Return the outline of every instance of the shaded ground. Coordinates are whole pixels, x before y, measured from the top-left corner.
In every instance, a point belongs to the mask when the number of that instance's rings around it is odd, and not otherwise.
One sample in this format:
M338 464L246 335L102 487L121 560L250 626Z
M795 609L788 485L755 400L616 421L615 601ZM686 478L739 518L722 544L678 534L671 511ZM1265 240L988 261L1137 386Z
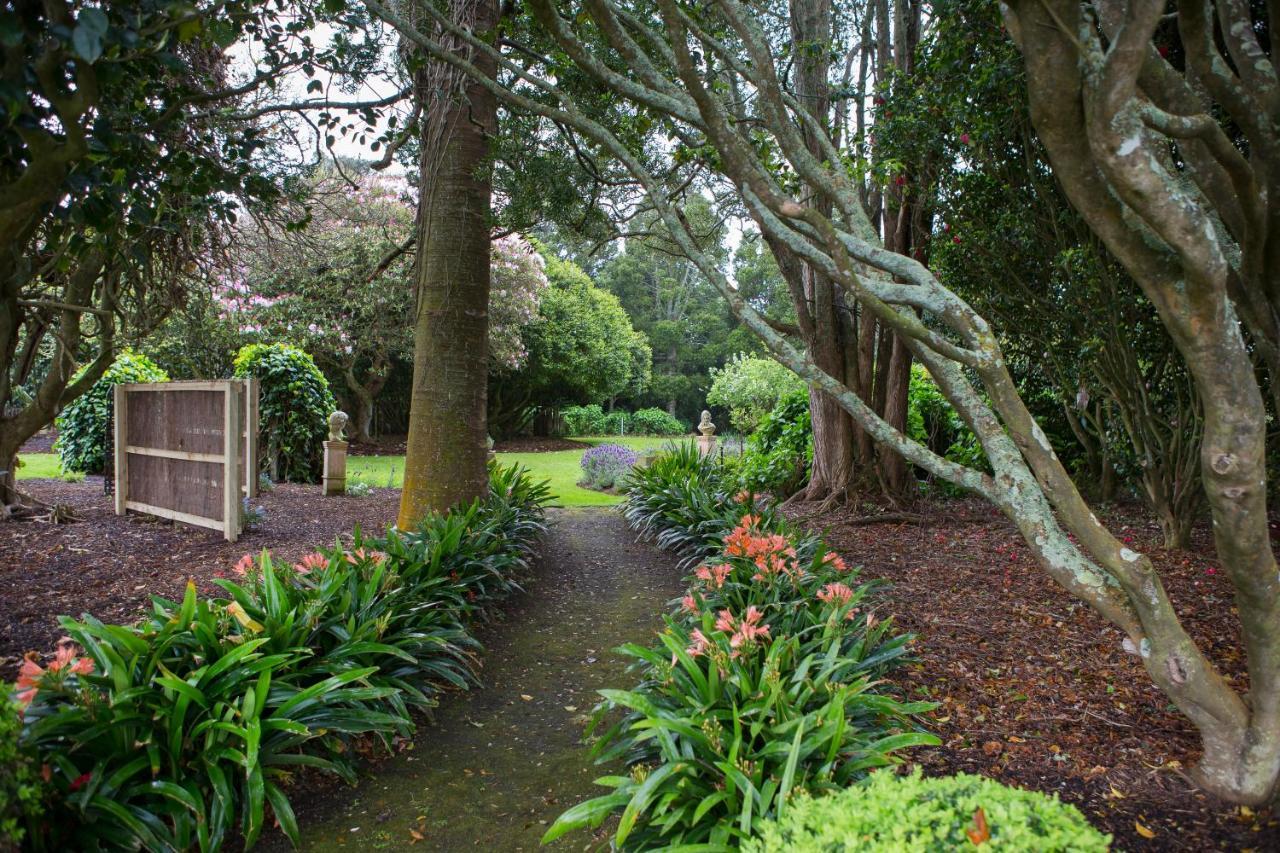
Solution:
M244 554L270 548L276 557L293 562L318 546L350 534L355 525L378 535L395 519L400 490L376 489L366 497L324 497L319 486L281 484L252 502L265 508L265 518L233 543L225 542L220 533L135 514L115 516L111 498L103 494L102 477L91 477L75 485L56 480L27 480L21 487L43 501L70 505L79 521L56 525L29 521L0 523L0 678L12 679L26 650L51 651L62 632L57 621L58 614L80 615L86 611L107 622L130 622L147 609L151 594L180 599L188 578L194 578L204 593L216 591L210 582L220 572L226 572Z
M485 646L482 688L444 697L433 721L419 727L414 748L375 765L355 790L339 785L295 803L306 850L393 850L417 843L429 851L473 850L496 851L536 850L547 827L567 807L606 790L591 783L605 771L591 764L581 741L582 730L600 687L626 685L625 662L610 650L625 642L647 642L659 627L668 602L683 590L672 557L635 539L618 514L600 509L552 510L554 524L527 590L503 608L503 619L480 632ZM581 834L567 836L558 847L579 849L590 839ZM289 849L278 835L262 846L267 849Z
M542 452L585 449L589 444L563 438L545 437L519 437L496 442L494 448L495 452ZM357 456L380 455L404 455L406 451L406 435L388 435L378 437L370 442L350 442L349 453Z
M891 609L900 627L919 635L915 650L921 662L893 677L913 696L943 703L928 724L945 745L912 754L931 775L967 771L1059 795L1077 805L1124 850L1280 850L1280 832L1274 814L1243 811L1209 799L1190 785L1185 775L1198 755L1196 732L1152 684L1137 658L1121 649L1122 635L1055 585L1038 569L1011 525L991 507L976 501L955 501L918 508L928 524L853 524L847 508L814 517L803 504L791 511L812 528L827 531L830 543L869 577L892 581L883 613ZM1207 524L1196 530L1190 551L1164 552L1157 527L1133 508L1112 511L1106 519L1130 546L1152 556L1184 624L1240 689L1245 686L1237 620L1233 614L1232 589L1215 558Z

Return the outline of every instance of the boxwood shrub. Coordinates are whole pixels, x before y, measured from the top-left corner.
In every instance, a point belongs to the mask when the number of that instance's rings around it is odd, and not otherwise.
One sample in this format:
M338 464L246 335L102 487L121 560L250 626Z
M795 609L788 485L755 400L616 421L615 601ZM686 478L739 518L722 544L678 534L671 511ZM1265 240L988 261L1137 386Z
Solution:
M744 853L832 853L843 851L867 853L925 853L929 851L977 849L1023 853L1100 853L1110 848L1111 837L1093 828L1075 807L1045 794L1006 786L987 778L963 773L945 777L923 778L918 768L910 776L898 776L889 770L874 773L865 781L835 795L797 799L780 817L762 823L758 836L743 846Z
M472 682L477 644L469 630L478 614L513 589L543 528L548 489L516 468L492 467L490 495L446 514L429 516L417 530L369 540L356 531L352 546L318 550L293 566L246 555L230 577L217 581L225 596L202 600L190 584L181 603L155 598L150 616L135 625L108 625L90 617L61 620L70 640L46 666L32 657L23 663L17 696L24 709L20 748L49 768L48 819L28 828L33 849L215 850L233 840L249 848L272 818L296 844L298 832L289 800L292 778L306 767L354 781L354 739L406 735L414 728L410 710L430 708L443 685L465 688Z
M233 370L237 377L257 377L260 382L260 438L264 466L275 464L274 479L296 482L314 482L320 480L323 464L323 443L328 433L327 418L337 407L328 382L309 354L289 344L248 344L237 353Z
M165 382L169 380L168 374L145 355L126 349L120 353L104 374L83 394L72 401L56 419L58 434L54 449L59 454L62 470L89 473L103 473L108 424L113 408L113 390L115 385L125 383Z

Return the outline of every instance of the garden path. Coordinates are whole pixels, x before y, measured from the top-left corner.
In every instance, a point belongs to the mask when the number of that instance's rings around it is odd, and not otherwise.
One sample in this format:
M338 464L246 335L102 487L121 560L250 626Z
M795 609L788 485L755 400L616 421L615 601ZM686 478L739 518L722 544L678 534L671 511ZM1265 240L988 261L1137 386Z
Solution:
M401 849L415 843L423 850L531 851L538 849L540 837L563 809L606 790L591 783L606 770L593 765L581 741L583 727L602 687L625 684L625 661L611 650L625 642L647 642L659 627L668 602L682 593L681 577L671 556L636 539L618 513L603 509L552 510L553 525L525 592L508 603L499 621L480 632L484 645L482 686L466 693L444 696L432 722L419 727L414 748L377 764L354 790L343 786L312 797L294 796L305 850L356 850ZM573 833L556 846L578 850L588 839ZM288 849L278 835L260 846L270 849Z

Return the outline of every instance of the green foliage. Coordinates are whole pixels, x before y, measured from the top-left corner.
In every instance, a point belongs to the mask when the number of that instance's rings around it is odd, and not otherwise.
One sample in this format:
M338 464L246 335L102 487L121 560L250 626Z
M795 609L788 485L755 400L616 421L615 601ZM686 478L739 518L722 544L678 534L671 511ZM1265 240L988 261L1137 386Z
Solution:
M629 426L630 430L633 434L665 436L681 435L689 431L689 427L663 409L655 408L647 408L638 410L631 414Z
M201 601L190 584L181 603L155 599L151 615L136 626L109 626L91 618L61 620L66 633L86 650L88 670L75 665L30 674L23 742L52 768L56 813L39 845L52 849L93 849L101 846L155 850L216 849L238 830L251 847L271 813L295 844L298 832L285 788L294 773L307 767L354 781L353 742L359 737L406 735L414 729L410 711L431 707L443 687L465 688L474 681L471 624L484 607L511 591L544 527L545 488L519 469L492 466L490 495L443 516L429 516L418 530L368 541L357 529L352 547L318 551L292 567L275 563L265 551L256 563L247 555L236 569L241 579L217 581L227 597Z
M263 458L264 465L277 458L277 479L296 482L314 482L319 479L323 463L323 443L328 433L327 418L337 408L327 381L307 352L286 344L251 344L242 348L235 358L234 371L237 377L257 377L260 381L260 442L265 451Z
M17 850L27 833L27 827L37 823L44 810L45 786L38 773L38 766L34 752L19 741L22 728L21 709L6 688L0 688L0 850Z
M726 358L750 340L733 334L740 324L703 274L664 236L665 230L650 212L636 218L634 229L647 235L626 240L625 251L602 266L597 277L601 286L617 296L637 329L647 335L652 351L652 383L625 401L628 407L668 407L674 403L677 416L694 419L703 407L709 368L723 364ZM696 192L687 199L683 210L710 256L728 260L723 242L725 230L713 206Z
M888 770L876 772L865 781L835 795L797 799L782 817L763 823L758 837L743 845L744 853L830 853L834 851L866 851L872 853L921 853L938 850L967 850L976 847L968 833L982 834L975 824L975 815L980 808L990 837L976 849L1025 853L1106 853L1112 839L1094 829L1077 809L1053 796L1009 787L983 777L963 773L939 778L922 778L919 768L903 778Z
M802 488L807 481L813 456L813 442L808 390L802 387L791 391L782 398L772 410L761 419L755 432L751 435L737 464L737 474L742 487L755 492L766 492L781 496L788 496Z
M537 407L556 409L569 405L596 404L625 393L636 393L648 383L650 354L646 338L632 328L631 322L615 296L595 286L586 273L572 263L547 255L545 273L550 286L543 291L536 316L523 332L527 358L518 370L492 370L489 385L489 423L495 438L510 435L525 425Z
M910 716L933 707L930 703L904 703L875 690L885 669L904 654L908 640L865 611L871 586L850 587L857 575L815 537L797 532L773 512L755 513L751 495L729 496L717 489L731 479L687 447L664 455L632 477L626 513L631 525L689 556L716 555L698 568L678 613L670 616L656 646L625 645L618 651L634 659L637 684L630 690L602 690L592 729L610 722L592 747L600 762L625 761L628 772L596 780L612 792L572 807L558 818L544 838L545 843L577 828L598 826L613 813L622 812L611 844L620 851L662 848L732 850L801 793L840 789L874 768L897 763L896 750L940 741L914 728Z
M773 359L738 353L721 368L711 368L712 383L706 399L709 404L729 408L731 425L744 435L755 431L764 417L777 406L780 400L798 390L805 388L805 384L794 372Z
M55 448L59 455L62 469L69 472L103 473L106 443L112 439L107 434L108 423L114 406L113 389L116 384L158 382L169 381L168 375L146 356L131 350L122 351L100 379L85 393L70 403L57 418L58 437Z
M602 434L609 435L624 435L631 432L631 414L623 410L618 409L608 413L604 418L603 425Z
M600 435L605 433L605 427L606 415L601 406L597 404L591 404L584 406L571 406L564 409L561 413L565 423L566 434L570 436L581 436Z
M962 420L922 365L913 363L908 392L908 414L907 433L910 438L952 461L972 467L986 468L985 456L976 436Z

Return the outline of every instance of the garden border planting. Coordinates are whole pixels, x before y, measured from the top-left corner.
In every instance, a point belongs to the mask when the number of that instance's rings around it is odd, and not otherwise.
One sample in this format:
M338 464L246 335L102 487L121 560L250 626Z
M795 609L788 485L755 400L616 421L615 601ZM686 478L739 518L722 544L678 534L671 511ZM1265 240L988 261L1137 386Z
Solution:
M545 526L546 489L519 469L492 466L489 495L442 516L429 516L416 531L371 540L357 532L352 547L319 550L290 567L247 555L236 568L240 581L218 581L227 597L200 600L192 584L181 603L155 598L152 614L134 626L108 625L92 618L61 620L69 638L46 665L30 656L20 671L17 699L24 710L20 752L46 769L38 800L48 817L41 820L28 808L27 844L34 849L86 849L103 844L152 850L219 849L237 833L252 847L270 812L290 839L298 839L288 793L296 772L305 768L353 779L353 745L371 734L386 744L413 731L412 711L432 707L444 687L465 688L474 681L473 662L478 649L469 627L489 606L512 590Z

